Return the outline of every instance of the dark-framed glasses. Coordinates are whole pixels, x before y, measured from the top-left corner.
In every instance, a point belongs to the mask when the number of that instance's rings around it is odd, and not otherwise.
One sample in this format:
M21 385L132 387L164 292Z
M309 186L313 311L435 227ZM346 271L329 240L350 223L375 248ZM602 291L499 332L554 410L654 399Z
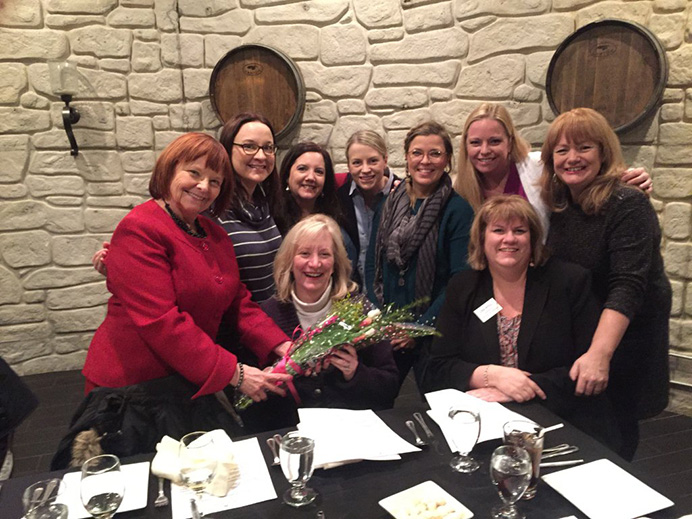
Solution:
M234 146L238 146L242 149L245 154L250 155L256 155L261 148L265 155L274 155L277 149L274 144L268 144L261 146L254 143L233 143Z
M446 156L446 152L441 150L435 149L429 150L428 152L418 149L414 149L409 152L410 157L417 160L422 160L426 155L430 161L437 161L442 160Z

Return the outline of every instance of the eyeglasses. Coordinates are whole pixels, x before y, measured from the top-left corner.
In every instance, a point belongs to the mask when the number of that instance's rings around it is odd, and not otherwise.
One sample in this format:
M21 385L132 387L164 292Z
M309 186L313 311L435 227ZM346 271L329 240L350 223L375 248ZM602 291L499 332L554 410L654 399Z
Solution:
M260 146L254 143L233 143L234 146L239 146L243 150L245 154L250 155L256 155L261 148L265 155L274 155L277 149L275 145L271 144Z
M413 150L408 153L413 159L422 160L424 156L428 155L427 156L430 161L438 161L444 158L446 154L446 152L440 150L434 149L427 152L427 153L423 151L418 149Z

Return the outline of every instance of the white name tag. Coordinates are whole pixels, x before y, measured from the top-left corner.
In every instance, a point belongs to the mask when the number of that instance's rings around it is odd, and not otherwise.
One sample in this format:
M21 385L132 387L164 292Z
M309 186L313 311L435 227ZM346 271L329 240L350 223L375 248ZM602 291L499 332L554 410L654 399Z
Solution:
M474 314L484 323L503 309L494 298L491 298L483 304L475 310L474 309Z

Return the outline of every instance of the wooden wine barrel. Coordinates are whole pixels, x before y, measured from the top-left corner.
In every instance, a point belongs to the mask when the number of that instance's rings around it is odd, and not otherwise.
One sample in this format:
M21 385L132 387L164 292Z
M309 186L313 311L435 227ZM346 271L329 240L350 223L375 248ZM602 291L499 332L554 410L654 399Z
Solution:
M558 114L576 107L590 107L603 114L616 132L624 131L634 126L655 109L662 96L667 80L668 68L664 49L655 36L647 29L635 23L608 19L589 24L581 28L564 40L553 55L548 69L546 88L548 100L553 111Z
M305 90L303 80L299 70L291 59L276 49L261 45L254 44L240 46L228 52L215 66L210 81L210 96L213 107L221 120L225 122L239 112L248 111L261 113L271 121L278 138L288 133L301 119L305 103Z

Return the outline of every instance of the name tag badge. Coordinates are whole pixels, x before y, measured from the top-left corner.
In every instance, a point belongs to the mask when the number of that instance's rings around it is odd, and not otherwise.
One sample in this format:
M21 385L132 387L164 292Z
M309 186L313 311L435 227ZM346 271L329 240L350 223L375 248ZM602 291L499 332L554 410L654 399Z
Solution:
M480 306L475 310L474 309L474 314L484 323L503 309L494 298L490 298L490 299Z

